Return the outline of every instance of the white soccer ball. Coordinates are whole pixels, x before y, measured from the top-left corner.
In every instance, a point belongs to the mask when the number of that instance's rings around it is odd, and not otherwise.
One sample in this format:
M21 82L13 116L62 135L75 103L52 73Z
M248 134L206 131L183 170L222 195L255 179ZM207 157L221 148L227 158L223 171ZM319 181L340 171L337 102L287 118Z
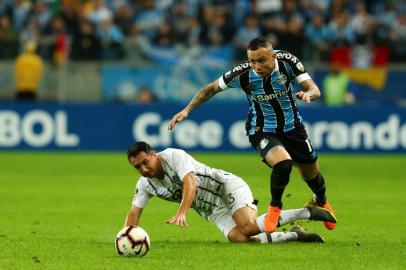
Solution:
M150 239L146 231L140 227L136 226L126 226L118 232L117 237L116 235L115 245L119 255L124 256L136 256L140 257L146 255L150 248Z

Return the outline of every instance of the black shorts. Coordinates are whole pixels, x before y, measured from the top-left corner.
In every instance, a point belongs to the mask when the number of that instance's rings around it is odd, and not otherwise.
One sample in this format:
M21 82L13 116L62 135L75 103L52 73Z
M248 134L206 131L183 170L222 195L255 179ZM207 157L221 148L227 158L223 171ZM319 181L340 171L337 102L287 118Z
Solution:
M294 162L301 164L309 164L314 163L317 159L317 154L313 146L308 137L308 135L304 126L293 129L285 133L258 133L249 136L249 140L251 144L261 155L264 159L269 150L275 146L280 146L284 147L291 157Z

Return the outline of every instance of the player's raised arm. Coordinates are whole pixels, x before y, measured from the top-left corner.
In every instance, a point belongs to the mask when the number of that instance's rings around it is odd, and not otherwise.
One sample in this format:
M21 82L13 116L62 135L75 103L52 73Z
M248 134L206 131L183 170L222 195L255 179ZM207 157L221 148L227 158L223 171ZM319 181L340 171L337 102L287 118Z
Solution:
M300 83L300 86L305 90L303 91L298 91L300 92L296 93L296 97L307 103L310 103L310 101L320 98L321 94L321 93L318 87L311 78L310 80L306 80Z
M172 217L167 220L166 223L170 224L174 223L180 227L187 226L186 217L187 214L191 206L196 194L197 186L194 173L190 172L191 173L186 174L183 179L183 183L182 200L178 210L175 216Z
M132 207L128 214L127 215L125 223L125 226L137 226L139 222L139 220L143 210L143 208L135 207L137 206L132 206Z
M200 90L199 90L193 98L185 108L181 111L175 115L173 117L171 120L168 125L168 129L171 130L173 129L177 122L180 122L184 120L184 119L188 117L189 113L197 107L204 103L216 94L222 90L219 86L218 80L215 81L206 85Z

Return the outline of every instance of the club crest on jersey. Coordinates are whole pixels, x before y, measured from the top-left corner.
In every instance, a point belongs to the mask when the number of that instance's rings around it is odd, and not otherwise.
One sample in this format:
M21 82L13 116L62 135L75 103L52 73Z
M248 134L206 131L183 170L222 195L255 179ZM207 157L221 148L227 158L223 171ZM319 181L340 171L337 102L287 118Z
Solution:
M263 138L260 142L260 148L263 149L266 147L269 142L266 138Z
M282 74L279 74L279 75L276 81L277 81L278 84L282 85L286 84L287 80L287 79L286 75Z

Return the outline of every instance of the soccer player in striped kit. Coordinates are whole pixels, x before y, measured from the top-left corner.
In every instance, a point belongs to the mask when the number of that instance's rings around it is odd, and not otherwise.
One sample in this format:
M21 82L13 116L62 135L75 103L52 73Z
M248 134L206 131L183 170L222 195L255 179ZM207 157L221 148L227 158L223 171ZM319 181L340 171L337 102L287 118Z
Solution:
M142 176L137 182L135 195L132 202L132 206L127 216L125 226L137 226L143 210L151 197L155 196L165 200L180 203L177 213L168 219L165 223L174 224L182 227L187 225L187 215L190 208L194 209L201 216L214 223L229 241L234 242L278 243L289 241L312 242L325 242L319 234L305 232L301 227L294 227L291 231L266 233L263 227L264 214L257 218L257 208L250 189L244 180L231 173L210 167L196 160L184 151L179 149L168 148L158 153L153 150L150 145L145 142L137 142L128 149L128 161ZM281 226L298 219L305 219L336 222L335 217L328 211L319 207L307 207L281 211L281 216L277 226Z
M321 94L319 89L306 71L299 59L287 51L273 50L272 44L264 38L260 37L250 41L247 50L248 62L236 66L216 80L204 86L194 97L186 107L172 118L168 125L168 129L172 130L177 123L187 118L191 111L208 100L216 94L229 88L237 88L245 91L249 104L249 111L246 121L246 132L251 144L260 154L266 164L272 168L270 183L271 199L266 218L263 225L266 232L274 232L279 222L282 206L282 195L288 183L293 165L297 167L302 177L313 192L312 203L324 208L333 213L333 209L326 199L326 192L325 181L319 170L316 152L309 139L295 101L295 97L307 103L319 98ZM292 90L292 82L297 83L303 89L295 94ZM325 227L330 230L335 229L336 223L325 221Z

